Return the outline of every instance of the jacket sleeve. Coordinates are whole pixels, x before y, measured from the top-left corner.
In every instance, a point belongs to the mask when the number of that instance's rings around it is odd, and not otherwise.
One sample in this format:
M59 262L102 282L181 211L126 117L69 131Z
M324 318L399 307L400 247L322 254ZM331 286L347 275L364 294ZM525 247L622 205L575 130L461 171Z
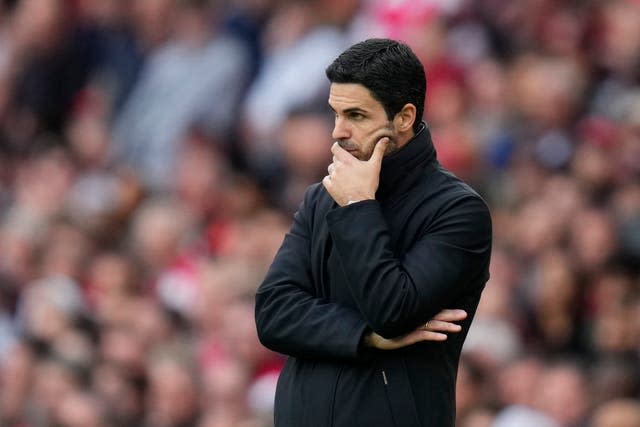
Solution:
M310 197L308 192L304 202L294 217L294 223L285 238L263 282L257 291L256 298L255 314L258 336L263 345L273 350L290 356L335 359L356 359L362 356L358 354L360 340L367 326L362 314L357 311L319 297L315 293L310 270L310 225L305 214Z
M491 222L489 212L484 202L479 197L469 194L450 203L418 238L410 250L399 259L394 254L387 225L378 202L374 200L360 202L331 211L327 216L330 233L347 277L351 292L360 311L372 329L383 337L390 338L408 333L445 308L456 308L453 303L464 294L474 291L486 282L491 243Z

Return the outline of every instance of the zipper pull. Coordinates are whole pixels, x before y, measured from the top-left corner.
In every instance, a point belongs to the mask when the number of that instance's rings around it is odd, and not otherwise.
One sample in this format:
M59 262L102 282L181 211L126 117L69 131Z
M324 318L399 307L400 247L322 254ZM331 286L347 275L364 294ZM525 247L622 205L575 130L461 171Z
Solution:
M381 371L383 379L385 385L388 385L388 382L386 374L384 370Z

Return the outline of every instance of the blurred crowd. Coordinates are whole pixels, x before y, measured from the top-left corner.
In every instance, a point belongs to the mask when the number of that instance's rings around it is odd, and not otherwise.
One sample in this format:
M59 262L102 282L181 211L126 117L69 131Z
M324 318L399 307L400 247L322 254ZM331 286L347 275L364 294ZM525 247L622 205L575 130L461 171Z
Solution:
M264 349L256 339L252 297L285 233L306 187L326 175L333 118L327 108L326 65L351 43L370 37L392 37L409 43L424 64L428 81L426 115L441 163L472 184L491 205L495 232L491 274L460 362L457 403L458 427L640 427L640 0L4 0L0 2L0 427L267 427L272 425L273 392L283 357Z

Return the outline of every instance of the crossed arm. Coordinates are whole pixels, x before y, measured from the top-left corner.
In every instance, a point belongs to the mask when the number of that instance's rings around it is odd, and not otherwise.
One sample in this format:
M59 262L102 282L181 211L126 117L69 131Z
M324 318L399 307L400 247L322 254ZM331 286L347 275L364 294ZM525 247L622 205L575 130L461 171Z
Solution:
M362 270L347 272L362 305L357 308L347 307L320 296L313 283L311 270L310 243L311 224L306 215L313 210L314 193L309 193L305 199L263 283L256 294L256 320L259 336L264 345L276 351L293 356L320 359L359 359L363 345L390 350L425 340L446 340L446 334L457 332L460 326L454 324L466 316L459 311L439 311L455 300L455 296L442 297L444 287L450 293L451 283L448 277L439 278L438 257L450 258L450 252L441 253L425 264L423 255L415 254L415 262L409 253L404 261L410 270L405 271L398 260L384 261L385 271L370 272ZM343 218L334 230L343 236L334 239L334 249L340 251L345 265L363 265L359 260L349 261L356 254L366 255L356 245L356 233L351 237L343 230L353 226L351 219L362 220L361 209L376 210L376 202L348 206L344 213L350 218ZM419 289L407 285L406 281L414 275ZM384 239L374 239L381 248L388 246ZM361 287L370 285L379 288L370 292ZM431 246L432 242L426 241L421 244ZM403 305L403 301L410 302L408 306Z
M365 346L375 348L382 350L393 350L411 345L421 341L443 341L447 339L447 333L457 333L462 330L461 326L455 323L463 320L467 317L467 313L463 310L457 309L445 309L441 311L424 325L422 325L409 333L398 337L387 339L374 332L369 332L363 336L362 344Z

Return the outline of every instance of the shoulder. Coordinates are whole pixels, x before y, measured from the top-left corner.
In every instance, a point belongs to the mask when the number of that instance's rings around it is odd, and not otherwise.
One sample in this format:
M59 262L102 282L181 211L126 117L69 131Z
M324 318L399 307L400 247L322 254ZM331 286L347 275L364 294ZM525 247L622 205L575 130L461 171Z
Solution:
M452 225L464 223L476 232L487 235L491 234L492 224L490 212L487 204L481 196L468 184L440 165L438 165L424 176L421 184L422 192L422 201L429 218L427 229L432 230L443 225Z
M324 187L321 182L313 184L306 188L304 194L302 203L308 207L316 206L329 196L328 193Z
M300 204L298 210L295 215L298 216L302 215L306 217L308 221L313 223L315 218L324 216L331 208L334 204L333 200L322 184L321 182L310 185L305 191L302 202Z
M467 183L442 166L438 164L430 173L425 175L423 179L423 188L427 189L427 192L432 193L444 204L466 201L469 203L481 205L488 211L487 205L483 198Z

